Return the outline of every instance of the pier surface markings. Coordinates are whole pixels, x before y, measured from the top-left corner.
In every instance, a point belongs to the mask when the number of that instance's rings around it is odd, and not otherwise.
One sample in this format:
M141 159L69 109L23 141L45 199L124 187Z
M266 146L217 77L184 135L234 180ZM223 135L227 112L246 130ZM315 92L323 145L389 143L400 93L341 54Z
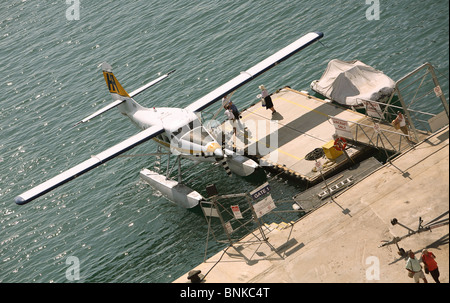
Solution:
M242 121L254 127L253 121L265 120L267 125L272 122L272 128L267 126L263 132L257 130L251 127L249 129L252 136L247 139L248 144L246 146L241 140L237 140L236 148L241 149L247 148L252 144L264 144L268 147L270 152L264 154L261 160L276 159L276 161L268 161L283 166L296 172L304 176L310 173L314 168L314 162L304 160L305 155L316 148L319 148L331 140L335 130L331 122L328 120L329 116L336 116L345 120L358 122L366 116L361 114L335 105L306 94L290 89L286 88L272 95L274 106L277 111L273 116L271 111L264 108L259 102L243 112L243 116ZM273 143L268 144L270 136L277 131L277 143L275 147ZM357 151L349 150L350 154Z

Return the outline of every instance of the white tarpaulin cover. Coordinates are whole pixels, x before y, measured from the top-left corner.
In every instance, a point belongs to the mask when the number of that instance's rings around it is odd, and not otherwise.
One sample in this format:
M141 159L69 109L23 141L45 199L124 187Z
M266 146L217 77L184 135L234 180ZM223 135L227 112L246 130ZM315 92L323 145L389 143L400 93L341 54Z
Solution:
M362 104L360 99L384 102L388 100L394 89L395 85L394 81L382 72L375 69L358 60L344 61L334 59L329 62L326 70L320 79L316 80L311 83L311 89L320 94L336 102L349 106L353 106Z

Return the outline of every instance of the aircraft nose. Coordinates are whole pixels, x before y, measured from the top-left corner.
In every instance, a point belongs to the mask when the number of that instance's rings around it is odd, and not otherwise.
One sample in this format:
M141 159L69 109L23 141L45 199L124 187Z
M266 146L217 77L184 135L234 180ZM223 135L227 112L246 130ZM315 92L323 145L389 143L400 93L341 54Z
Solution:
M219 158L223 158L224 156L224 155L221 149L219 148L218 148L214 150L214 153L215 157Z
M206 152L211 153L213 153L216 158L223 158L224 156L223 152L220 147L220 145L216 142L211 142L206 145Z

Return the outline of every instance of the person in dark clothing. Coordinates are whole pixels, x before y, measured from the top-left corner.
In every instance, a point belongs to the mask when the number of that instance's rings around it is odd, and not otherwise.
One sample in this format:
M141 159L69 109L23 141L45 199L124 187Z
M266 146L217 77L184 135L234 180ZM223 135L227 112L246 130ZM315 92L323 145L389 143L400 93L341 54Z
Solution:
M270 109L272 112L272 114L276 113L276 111L273 104L271 97L268 92L264 85L260 85L259 88L261 91L261 96L263 100L264 98L266 109Z
M425 248L422 252L421 260L425 266L425 272L427 272L428 271L433 278L436 283L440 283L439 278L440 275L437 263L435 260L436 256L431 252L430 252L426 249Z

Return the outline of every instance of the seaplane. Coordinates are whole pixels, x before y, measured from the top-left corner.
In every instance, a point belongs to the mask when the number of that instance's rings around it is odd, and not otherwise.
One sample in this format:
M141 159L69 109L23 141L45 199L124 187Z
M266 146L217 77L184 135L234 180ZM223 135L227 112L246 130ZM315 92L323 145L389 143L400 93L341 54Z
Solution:
M129 118L141 131L134 135L96 155L15 197L15 204L24 205L38 198L93 169L152 139L158 144L158 151L164 150L169 156L177 156L178 170L178 181L169 178L168 174L162 175L157 172L145 168L140 171L141 178L161 192L172 201L185 208L191 208L197 205L204 198L196 191L181 183L180 162L182 158L198 162L206 161L221 164L229 176L233 173L244 177L251 174L260 166L255 161L231 149L226 148L216 124L201 121L201 111L221 100L219 110L223 108L223 100L237 89L323 37L323 32L310 32L222 85L192 103L184 108L157 107L149 108L143 106L135 101L134 97L151 87L169 77L174 71L169 72L162 76L129 93L123 88L112 71L112 67L107 63L102 64L103 75L108 89L112 97L113 102L78 122L74 126L84 123L114 108L118 108L119 112Z

